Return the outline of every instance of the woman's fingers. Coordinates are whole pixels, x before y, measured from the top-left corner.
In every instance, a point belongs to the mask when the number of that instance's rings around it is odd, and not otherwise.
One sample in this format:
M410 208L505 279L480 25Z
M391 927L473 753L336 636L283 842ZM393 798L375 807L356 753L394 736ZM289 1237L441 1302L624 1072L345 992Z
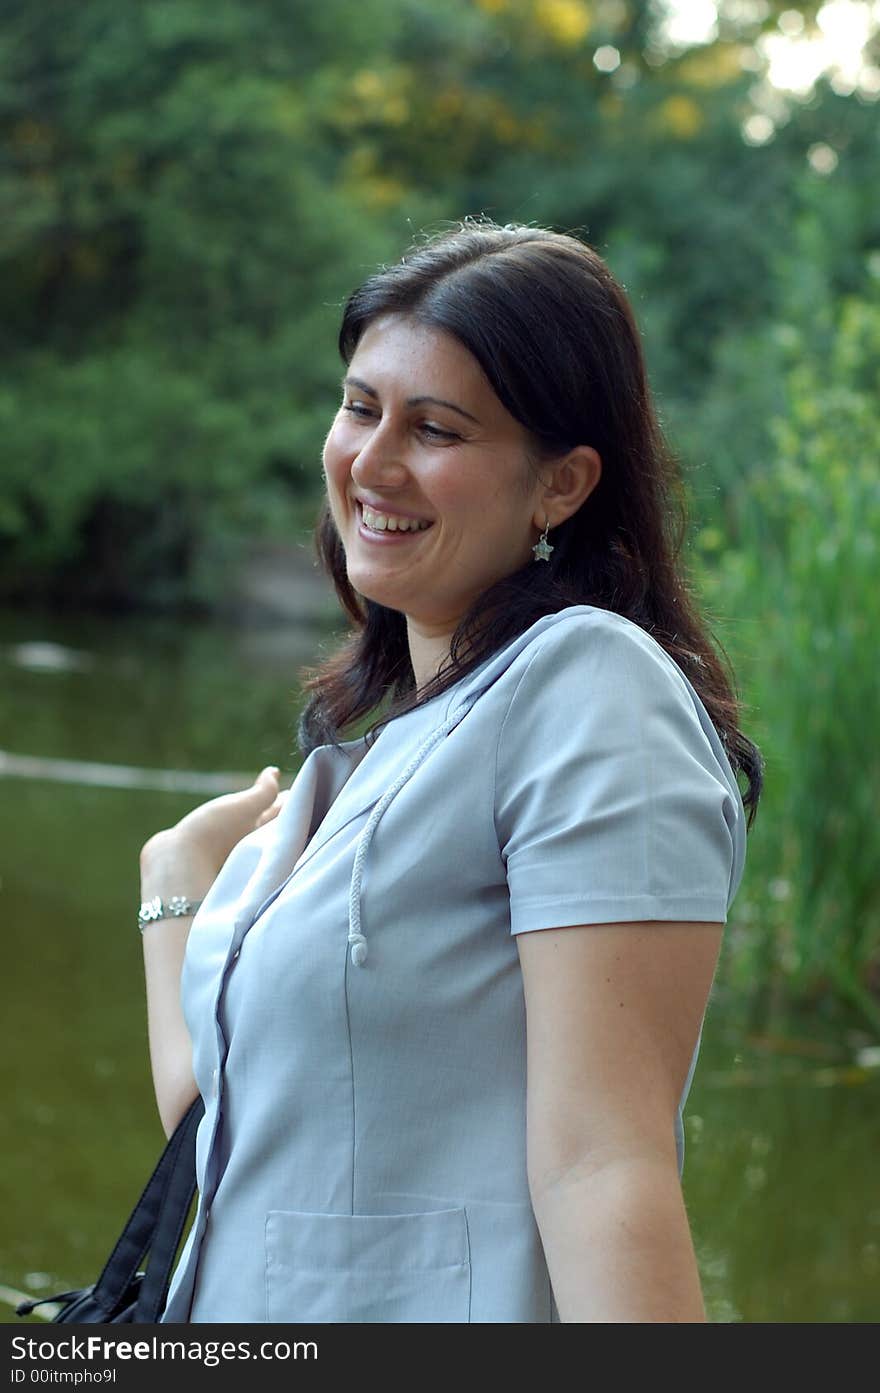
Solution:
M220 796L195 808L173 827L154 835L141 851L141 868L159 858L166 861L169 855L181 855L212 867L215 876L234 846L243 838L277 814L278 809L271 811L279 794L280 770L274 765L263 769L248 789Z
M282 808L288 791L280 791L271 805L260 814L257 820L257 827L262 826L274 819L278 815Z
M278 783L280 776L280 771L275 765L263 769L249 789L244 790L242 796L259 804L266 806L273 801L278 791Z
M254 826L259 827L276 815L278 810L275 805L279 795L279 785L280 771L277 766L269 766L260 772L250 789L246 790L239 796L249 805L254 817Z

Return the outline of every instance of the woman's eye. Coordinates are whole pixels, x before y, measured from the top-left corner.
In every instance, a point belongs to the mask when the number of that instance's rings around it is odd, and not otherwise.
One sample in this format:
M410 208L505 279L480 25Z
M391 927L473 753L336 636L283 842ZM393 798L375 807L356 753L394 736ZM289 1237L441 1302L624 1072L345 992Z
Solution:
M424 422L417 428L424 434L432 439L456 440L460 438L457 433L443 429L428 422ZM373 419L375 414L372 410L361 403L343 403L342 409L351 413L358 419L365 420Z
M452 440L460 438L454 432L448 431L428 423L424 423L421 428L423 432L433 438L448 439Z

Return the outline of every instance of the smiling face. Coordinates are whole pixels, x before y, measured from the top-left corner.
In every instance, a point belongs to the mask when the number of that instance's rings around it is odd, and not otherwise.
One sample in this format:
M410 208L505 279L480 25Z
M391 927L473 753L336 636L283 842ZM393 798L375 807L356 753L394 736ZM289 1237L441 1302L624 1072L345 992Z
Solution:
M349 582L364 597L405 614L415 663L414 642L437 646L450 638L462 616L482 592L532 559L531 549L544 522L543 486L529 466L530 436L501 403L475 358L452 336L396 313L374 320L364 332L345 374L344 398L325 443L323 459L330 509L345 550ZM391 530L402 518L429 524L418 531Z

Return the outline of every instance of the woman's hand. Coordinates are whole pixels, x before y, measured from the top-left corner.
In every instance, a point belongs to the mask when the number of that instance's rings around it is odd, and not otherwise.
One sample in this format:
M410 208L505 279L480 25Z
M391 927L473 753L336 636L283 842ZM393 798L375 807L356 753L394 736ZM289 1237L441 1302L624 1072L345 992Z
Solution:
M284 795L279 792L280 771L275 767L266 767L249 789L219 796L195 808L172 827L159 831L147 841L141 851L140 860L143 896L182 894L197 898L206 894L234 846L250 833L273 819L280 811Z

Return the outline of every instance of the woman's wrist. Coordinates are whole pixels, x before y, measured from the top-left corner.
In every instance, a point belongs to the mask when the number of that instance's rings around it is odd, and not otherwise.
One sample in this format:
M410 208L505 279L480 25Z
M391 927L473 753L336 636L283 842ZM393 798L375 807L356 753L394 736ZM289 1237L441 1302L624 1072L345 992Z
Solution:
M193 918L203 903L202 899L194 900L187 896L174 895L164 899L158 895L141 902L137 920L141 933L152 923L161 919L181 919L188 920Z

